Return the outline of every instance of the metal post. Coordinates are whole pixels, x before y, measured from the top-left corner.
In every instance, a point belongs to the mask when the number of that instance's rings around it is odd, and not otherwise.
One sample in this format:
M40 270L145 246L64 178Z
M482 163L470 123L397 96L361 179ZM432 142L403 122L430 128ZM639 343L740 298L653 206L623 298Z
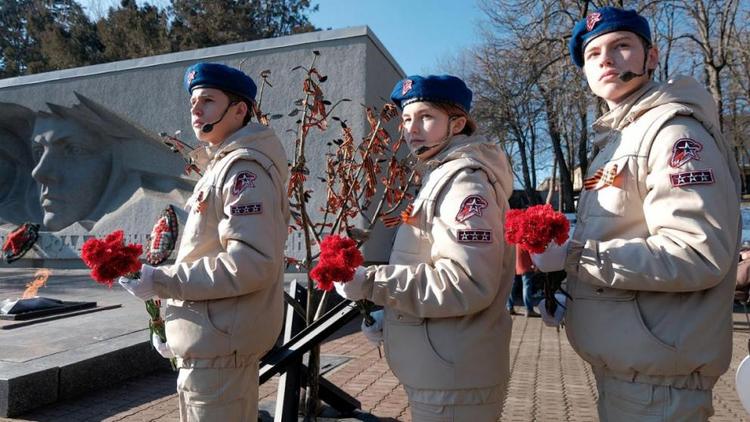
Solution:
M291 360L287 370L280 375L278 385L275 411L274 418L274 422L297 422L298 418L301 382L301 377L304 373L302 366L302 356ZM283 340L286 345L305 325L303 315L299 315L295 310L295 306L290 303L287 307ZM291 282L288 302L293 301L303 307L307 304L304 302L306 290L297 284L296 279Z

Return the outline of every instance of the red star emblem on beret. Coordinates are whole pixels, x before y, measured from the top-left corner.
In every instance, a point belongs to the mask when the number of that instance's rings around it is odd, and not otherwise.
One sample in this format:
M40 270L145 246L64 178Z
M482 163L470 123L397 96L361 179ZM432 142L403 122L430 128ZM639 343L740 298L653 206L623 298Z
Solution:
M588 15L586 19L586 27L587 31L591 31L595 26L601 19L601 13L597 12Z
M191 84L194 79L195 79L196 75L196 71L194 70L188 74L187 79L188 84Z
M403 81L401 95L404 95L409 92L412 88L413 81L409 79L406 79Z

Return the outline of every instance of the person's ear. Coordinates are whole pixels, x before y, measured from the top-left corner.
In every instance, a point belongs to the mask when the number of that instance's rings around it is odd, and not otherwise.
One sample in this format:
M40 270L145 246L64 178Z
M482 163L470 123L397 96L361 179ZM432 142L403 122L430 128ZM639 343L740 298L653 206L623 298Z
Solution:
M453 116L449 124L450 130L451 135L455 135L461 133L466 125L468 119L464 116Z
M248 106L246 102L244 101L240 101L237 103L238 107L237 106L236 109L235 114L239 117L244 119L245 114L250 112L249 111Z

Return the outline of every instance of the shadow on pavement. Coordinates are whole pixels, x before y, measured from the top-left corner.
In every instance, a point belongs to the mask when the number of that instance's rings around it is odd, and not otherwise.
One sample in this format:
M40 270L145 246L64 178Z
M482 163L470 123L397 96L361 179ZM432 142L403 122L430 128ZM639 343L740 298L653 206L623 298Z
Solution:
M166 398L176 393L176 383L177 373L169 371L160 371L147 376L129 380L117 387L87 394L83 396L55 403L51 405L37 409L22 415L17 416L18 420L42 422L58 422L69 419L65 415L79 415L83 409L98 421L126 412L132 414L137 414L140 406L151 404L155 401Z

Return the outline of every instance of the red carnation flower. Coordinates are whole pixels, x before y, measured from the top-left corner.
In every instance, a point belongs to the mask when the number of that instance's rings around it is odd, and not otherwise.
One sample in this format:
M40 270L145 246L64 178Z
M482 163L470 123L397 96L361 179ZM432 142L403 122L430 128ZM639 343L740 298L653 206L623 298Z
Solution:
M320 258L318 263L310 273L311 278L317 282L318 289L328 291L333 290L333 281L346 282L352 280L357 268L364 262L364 258L359 250L355 241L349 238L336 235L329 235L320 243Z
M569 222L563 213L554 211L550 204L529 207L525 210L511 210L506 214L505 231L505 238L508 243L514 244L531 253L543 253L552 240L560 246L568 239Z
M141 269L141 264L139 258L143 250L142 245L138 244L133 244L125 245L124 240L124 234L122 230L118 230L109 234L102 240L94 238L88 239L84 244L82 248L82 258L84 262L91 270L92 278L100 284L105 284L110 287L116 278L129 274L137 273Z

